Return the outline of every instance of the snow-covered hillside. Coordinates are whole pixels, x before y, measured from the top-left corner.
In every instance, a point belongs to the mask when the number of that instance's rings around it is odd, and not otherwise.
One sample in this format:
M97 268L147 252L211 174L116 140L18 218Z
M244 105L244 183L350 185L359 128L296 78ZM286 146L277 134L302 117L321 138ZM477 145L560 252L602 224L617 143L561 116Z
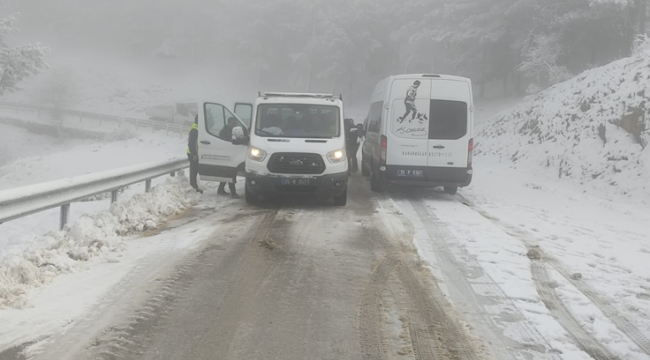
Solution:
M650 152L647 148L650 143L650 119L648 112L650 105L650 91L646 90L650 75L650 49L641 49L637 54L602 67L587 71L571 80L557 85L535 96L531 96L511 110L500 114L479 128L476 152L478 156L494 156L522 171L558 178L568 178L584 185L584 191L591 192L596 189L599 194L630 197L644 202L650 202Z

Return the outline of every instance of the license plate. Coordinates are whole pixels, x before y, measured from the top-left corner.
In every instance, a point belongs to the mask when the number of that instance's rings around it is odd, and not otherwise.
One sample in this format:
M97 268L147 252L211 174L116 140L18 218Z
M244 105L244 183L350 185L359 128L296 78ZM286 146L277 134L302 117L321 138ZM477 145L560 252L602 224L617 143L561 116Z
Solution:
M281 185L285 186L309 186L312 184L311 179L290 178L285 178L281 179Z
M398 170L397 171L397 176L400 177L409 177L420 178L424 177L424 170L412 170L400 169Z

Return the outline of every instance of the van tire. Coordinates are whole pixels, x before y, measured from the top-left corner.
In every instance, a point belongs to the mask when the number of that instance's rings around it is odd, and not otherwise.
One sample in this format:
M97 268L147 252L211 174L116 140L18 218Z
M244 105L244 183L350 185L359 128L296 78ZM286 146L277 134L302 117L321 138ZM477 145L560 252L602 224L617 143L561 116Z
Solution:
M336 206L345 206L347 203L347 189L346 189L343 194L335 197L333 197L335 207Z
M362 176L366 177L370 175L370 173L368 169L367 164L363 158L362 159L361 170Z
M382 184L381 180L377 177L375 169L373 168L370 174L370 185L371 191L380 193L384 191L384 184Z
M446 186L445 188L444 186L444 190L447 194L451 195L453 195L457 194L458 187L456 186Z
M245 190L245 200L247 204L251 205L258 204L259 202L259 197L256 195L252 194L249 190L248 186L246 183Z

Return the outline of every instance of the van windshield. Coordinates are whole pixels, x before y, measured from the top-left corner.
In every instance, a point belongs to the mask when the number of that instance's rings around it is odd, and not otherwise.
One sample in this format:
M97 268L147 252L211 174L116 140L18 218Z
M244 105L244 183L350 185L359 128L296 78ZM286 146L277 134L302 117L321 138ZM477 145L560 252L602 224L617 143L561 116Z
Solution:
M256 119L255 134L261 137L304 138L334 138L340 136L340 109L335 106L300 104L264 104L258 106Z

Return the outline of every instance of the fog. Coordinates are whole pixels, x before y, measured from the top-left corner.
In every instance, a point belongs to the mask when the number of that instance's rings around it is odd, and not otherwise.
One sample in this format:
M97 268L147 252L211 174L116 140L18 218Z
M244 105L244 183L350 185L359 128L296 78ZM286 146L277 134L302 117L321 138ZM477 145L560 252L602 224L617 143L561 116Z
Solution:
M2 16L20 12L19 33L9 34L8 41L15 46L38 41L51 49L47 60L53 68L83 58L85 64L128 66L175 84L182 78L189 90L210 91L220 87L220 94L237 88L252 97L257 90L322 91L342 93L353 103L366 103L371 87L380 79L395 73L445 73L470 77L477 87L477 97L503 97L535 92L590 67L602 65L630 54L636 34L645 32L645 0L412 0L397 2L389 0L321 1L283 0L216 1L124 0L35 0L31 1L7 0L0 5Z

